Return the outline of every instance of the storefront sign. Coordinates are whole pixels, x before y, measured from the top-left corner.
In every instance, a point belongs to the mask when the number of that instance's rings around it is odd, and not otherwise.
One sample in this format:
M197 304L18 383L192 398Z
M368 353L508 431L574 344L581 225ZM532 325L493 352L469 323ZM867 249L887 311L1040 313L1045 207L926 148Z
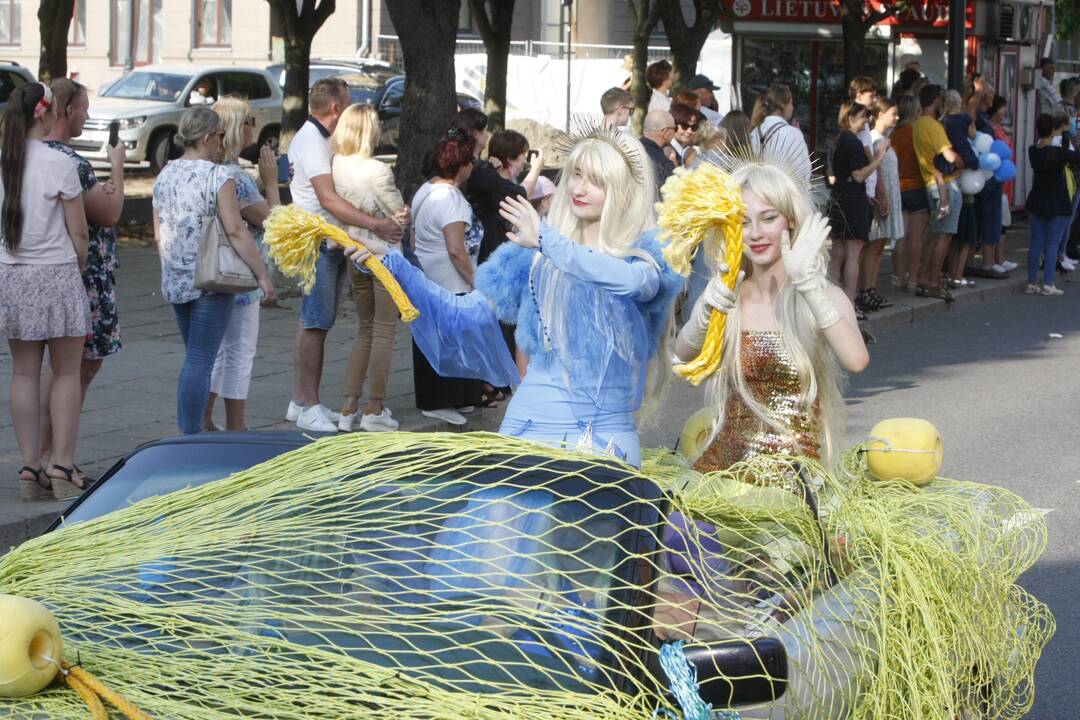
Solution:
M803 21L832 24L842 23L842 5L840 0L727 0L731 11L737 21L769 21L782 22ZM904 9L880 23L905 27L925 27L946 28L949 20L949 0L914 0ZM895 4L886 0L865 0L868 10L879 11ZM973 3L968 0L965 25L969 28L973 27Z

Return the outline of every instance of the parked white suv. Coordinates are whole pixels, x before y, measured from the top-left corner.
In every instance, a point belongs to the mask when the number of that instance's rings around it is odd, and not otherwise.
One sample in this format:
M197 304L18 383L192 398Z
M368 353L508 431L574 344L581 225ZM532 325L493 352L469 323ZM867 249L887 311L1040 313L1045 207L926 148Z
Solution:
M282 120L282 93L274 80L265 70L233 66L205 67L154 65L139 68L111 83L91 102L89 116L81 136L72 139L71 146L90 160L107 160L106 148L110 123L119 122L119 137L126 147L128 162L149 161L152 172L158 172L169 159L178 155L179 149L174 147L174 138L181 115L194 104L208 104L225 95L249 99L256 122L256 135L259 145L269 142L276 146Z

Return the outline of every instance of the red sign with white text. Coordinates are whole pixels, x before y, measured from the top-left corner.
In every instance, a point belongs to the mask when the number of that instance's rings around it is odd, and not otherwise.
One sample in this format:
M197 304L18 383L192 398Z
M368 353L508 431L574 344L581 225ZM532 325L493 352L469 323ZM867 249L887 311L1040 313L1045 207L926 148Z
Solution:
M735 21L810 22L824 24L838 24L842 22L842 6L840 0L726 0ZM879 23L907 27L922 27L947 28L949 18L949 0L912 0L905 9ZM967 0L964 25L969 29L974 26L974 2ZM878 11L895 4L879 0L866 0L867 9Z

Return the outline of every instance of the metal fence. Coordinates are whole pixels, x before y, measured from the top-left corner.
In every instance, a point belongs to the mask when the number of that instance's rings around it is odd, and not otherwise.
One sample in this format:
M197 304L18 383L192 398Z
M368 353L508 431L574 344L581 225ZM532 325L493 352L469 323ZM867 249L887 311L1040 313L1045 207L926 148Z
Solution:
M611 45L574 43L571 49L573 59L620 59L633 52L633 47L626 45ZM537 57L541 56L564 57L566 48L563 43L546 41L527 40L523 41L512 41L510 45L510 55ZM391 35L377 35L376 51L378 58L396 65L403 65L403 55L399 38ZM455 54L481 54L485 52L483 41L478 39L467 39L459 38L456 42ZM670 57L670 48L663 46L649 46L647 52L648 62L652 62Z

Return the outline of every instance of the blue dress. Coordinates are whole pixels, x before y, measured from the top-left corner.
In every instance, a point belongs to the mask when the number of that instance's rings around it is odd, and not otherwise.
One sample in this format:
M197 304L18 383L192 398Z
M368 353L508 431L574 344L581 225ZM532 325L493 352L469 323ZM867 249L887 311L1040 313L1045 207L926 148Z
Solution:
M477 272L475 291L457 297L426 279L420 272L394 254L383 259L421 315L410 325L415 342L440 375L485 380L493 385L516 387L499 432L552 445L611 454L635 466L641 466L640 444L634 415L642 403L647 365L658 349L675 298L682 289L684 280L664 263L654 232L643 234L636 247L653 260L635 256L617 258L588 249L542 224L539 251L504 243ZM501 334L499 321L516 324L515 341L531 360L522 382Z

